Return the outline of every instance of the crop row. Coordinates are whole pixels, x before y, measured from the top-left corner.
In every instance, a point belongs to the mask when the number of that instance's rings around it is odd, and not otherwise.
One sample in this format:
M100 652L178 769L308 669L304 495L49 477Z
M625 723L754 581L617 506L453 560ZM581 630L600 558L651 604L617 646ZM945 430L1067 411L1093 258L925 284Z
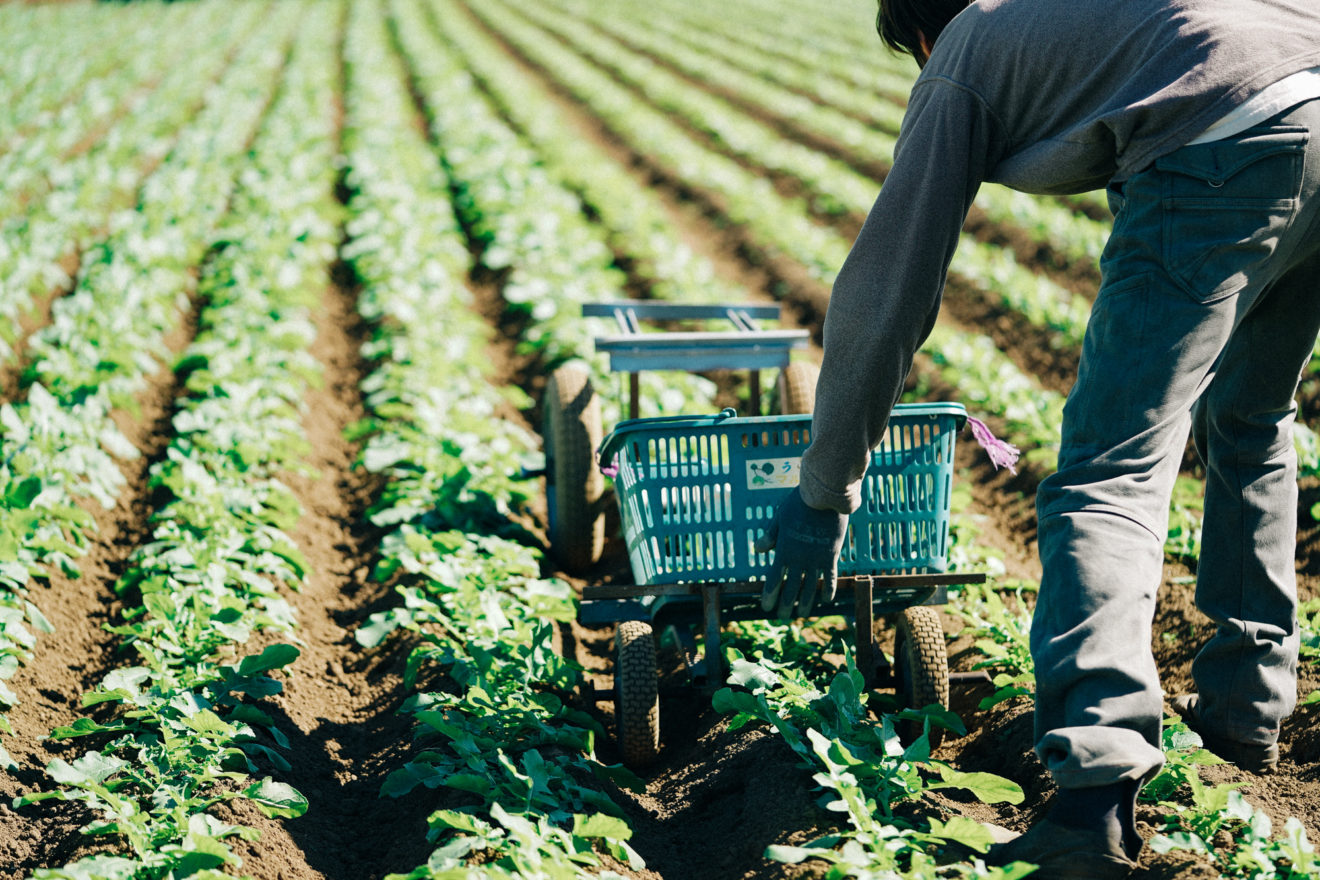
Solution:
M451 7L434 18L448 49L460 57L499 110L529 144L555 179L578 195L606 233L616 255L626 261L631 275L645 283L649 297L687 302L744 303L751 297L745 287L720 278L710 260L694 252L679 233L662 199L655 191L638 186L636 178L600 147L566 122L540 80L520 67L486 32Z
M798 846L769 846L766 857L791 864L815 858L831 864L834 877L974 877L1010 880L1031 874L1033 867L1023 864L991 869L976 855L956 863L943 854L952 843L983 855L992 842L989 831L979 823L960 816L944 816L929 797L934 792L956 788L984 804L1021 803L1024 793L1015 783L987 772L964 772L932 757L929 730L934 722L963 732L956 717L926 709L925 731L905 745L899 735L900 719L915 713L895 713L876 692L868 690L850 656L843 670L821 669L814 659L821 648L798 625L742 624L726 649L731 663L728 685L713 696L716 709L729 715L735 729L753 721L770 726L809 769L828 809L840 817L840 827ZM904 803L925 807L915 821L900 811Z
M234 50L261 18L258 5L246 4L235 14L225 15L215 7L188 7L191 21L181 22L182 11L167 17L166 24L176 24L182 37L169 43L170 51L146 51L140 46L131 64L106 78L111 85L89 87L80 100L67 106L72 120L65 126L61 117L0 156L0 172L15 197L0 208L0 358L0 365L12 365L19 317L33 309L34 297L72 285L67 261L131 218L143 178L171 149L179 133L205 102L207 90L225 68ZM94 141L83 150L53 139L66 132ZM102 116L110 129L98 138L94 129ZM133 47L138 37L124 40Z
M198 123L228 113L227 141L182 140L143 189L141 205L98 252L115 270L107 283L151 277L131 311L95 309L90 281L59 302L52 325L33 338L34 374L63 394L103 402L100 413L131 404L145 377L167 355L161 341L185 307L189 275L201 264L199 333L175 368L187 392L176 404L175 441L150 473L159 500L151 542L134 555L118 588L127 603L116 633L137 651L142 664L114 672L83 701L97 713L53 731L56 740L86 737L100 749L49 767L54 788L27 794L21 804L54 798L82 801L105 815L87 828L96 835L121 835L131 855L102 853L44 873L46 877L117 877L165 871L201 876L238 862L225 839L252 833L213 818L212 807L242 793L273 815L295 816L305 806L296 792L273 781L242 782L262 764L287 768L278 752L284 738L253 700L280 690L270 674L297 655L279 645L236 663L218 662L259 629L289 630L293 615L274 587L300 580L305 565L284 532L298 511L272 473L295 467L300 451L295 404L314 366L307 360L306 286L323 277L333 223L324 222L332 207L300 203L302 197L328 198L330 182L315 177L335 165L324 137L307 138L308 128L335 104L325 62L334 53L328 31L308 26L300 37L276 103L245 159L241 189L231 194L225 172L249 140L236 94L245 94L255 123L284 54L249 45ZM378 378L380 411L394 418L401 412L399 394L421 387L449 388L452 393L410 412L408 463L431 462L382 502L376 519L397 522L418 505L463 517L493 498L497 512L525 499L520 490L499 489L472 502L474 469L503 478L531 441L489 415L500 403L463 393L447 373L432 384L416 371ZM478 511L470 540L473 565L486 567L491 590L472 607L481 609L461 643L483 664L482 636L497 619L519 620L514 645L533 626L538 663L553 657L546 621L572 614L565 586L539 581L535 557L517 547L498 553L488 512ZM390 365L429 360L431 372L452 366L456 343L450 310L434 308L431 274L419 275L411 300L395 288L394 260L375 301L387 326L397 327L421 313L433 320L417 338L394 337L377 352ZM585 815L573 829L579 842L599 839L625 860L627 829L606 815ZM417 565L417 540L387 541L382 572ZM570 712L554 742L589 744L597 727ZM391 446L374 437L363 464L387 468ZM118 435L94 430L87 444L133 454ZM580 277L579 266L548 263L550 281ZM108 354L89 376L78 353L98 347ZM370 242L369 210L361 205L354 244ZM265 32L286 33L300 10L288 8ZM402 191L386 189L376 206L386 216ZM65 416L80 425L110 425L106 419L88 420L85 407ZM112 506L122 483L109 477L100 502ZM490 422L500 435L480 438L461 430ZM518 578L528 581L520 607L506 588ZM435 536L435 548L449 549L451 519ZM159 201L164 192L196 199L191 207ZM397 217L390 234L408 236L418 227ZM211 160L208 176L187 162L195 156ZM32 384L31 399L47 401L44 384ZM431 189L442 206L453 193L443 186ZM76 460L66 442L51 458ZM567 850L573 861L585 858L581 842ZM177 235L160 235L166 221L177 221ZM453 454L462 447L481 455L465 461ZM538 255L519 241L521 262ZM552 338L533 315L527 326ZM591 762L581 765L610 776L618 774ZM14 496L12 510L36 500ZM113 463L101 457L101 472L114 473ZM609 804L583 788L587 802ZM450 507L435 500L454 491ZM529 272L513 282L537 283ZM64 349L58 339L86 343ZM124 325L130 314L143 332ZM470 423L455 417L469 406ZM226 205L233 212L214 228ZM502 618L489 612L507 602ZM511 457L490 456L503 447Z
M764 6L755 0L735 0L722 6L722 15L714 16L706 9L680 9L676 4L664 7L681 20L691 22L698 29L717 33L731 40L738 48L732 51L740 55L744 47L792 60L796 66L814 67L855 91L872 90L897 105L905 103L918 69L911 58L880 50L874 27L874 13L861 3L850 7L828 7L835 15L822 16L823 5L799 4L774 16L766 15ZM795 71L786 75L795 77L801 75ZM769 71L765 71L769 78L777 78Z
M710 304L742 304L753 297L744 285L722 279L709 258L695 252L687 242L662 197L652 189L640 187L631 171L564 118L544 84L514 61L487 32L451 5L445 5L433 19L446 47L476 77L487 98L474 91L472 100L487 99L534 152L553 180L577 196L612 249L615 262L627 267L629 283L651 299ZM693 375L669 372L643 374L640 388L647 412L679 412L712 411L710 382ZM606 397L603 406L608 420L618 413L621 395Z
M605 388L609 375L602 357L592 354L591 325L581 317L582 304L623 298L627 277L614 264L615 256L605 232L585 216L581 199L542 167L541 157L504 122L474 85L470 74L456 55L431 44L425 52L408 41L429 35L431 28L421 26L446 16L422 16L422 22L405 21L399 28L404 47L423 90L432 133L454 182L454 199L459 218L480 248L480 264L501 275L501 293L511 312L524 320L520 350L547 372L564 361L582 359L589 363L596 383ZM644 375L644 416L709 408L712 388L697 377Z
M328 277L338 225L334 188L333 69L323 64L338 34L335 20L305 15L309 4L286 4L268 21L263 55L275 63L252 66L281 85L257 134L236 191L224 173L207 189L183 190L199 202L158 215L145 204L142 222L196 215L183 253L213 243L197 283L199 330L175 366L181 392L173 418L174 437L148 475L159 502L150 519L151 539L135 550L114 589L124 606L111 630L138 663L111 671L81 702L94 713L51 731L53 740L88 739L85 754L71 761L55 757L47 767L52 786L17 798L16 806L52 799L83 802L95 816L85 833L116 836L119 846L42 873L49 877L221 876L220 867L240 862L225 840L254 834L215 817L216 805L244 796L269 816L298 816L307 806L296 790L261 775L263 768L288 766L277 750L288 742L256 701L282 689L270 674L298 657L297 648L275 643L244 657L241 648L257 631L293 629L293 612L279 590L302 579L307 565L285 531L298 517L297 502L278 477L299 467L305 448L299 407L318 367L306 350L314 334L308 315ZM261 119L266 96L239 90L232 105L213 112L232 125L248 105L249 120ZM274 76L284 56L279 45L296 27L300 31L282 81ZM240 125L234 152L248 145Z
M401 878L618 876L599 871L594 845L639 868L642 862L626 843L630 830L601 788L623 772L597 761L592 746L600 726L563 698L578 685L578 672L554 652L556 627L573 617L573 598L566 583L541 578L539 553L517 539L523 533L511 517L528 501L526 485L512 477L537 445L536 437L498 414L519 400L489 372L490 327L480 318L465 280L471 268L462 225L449 206L451 189L478 186L452 176L416 124L403 68L379 19L381 2L356 3L348 40L347 131L351 220L345 254L362 284L360 310L374 331L366 352L374 369L364 385L369 412L362 465L388 478L371 520L387 529L374 576L395 585L402 604L376 615L356 633L360 644L373 647L401 628L418 633L408 660L409 686L440 669L456 687L416 691L403 705L415 720L419 753L388 777L381 796L400 797L421 786L451 793L428 820L435 853ZM451 77L452 60L431 35L432 21L421 4L400 0L389 5L396 35L429 111L464 94ZM444 157L474 144L449 138ZM588 249L582 271L590 273L595 259ZM509 161L519 157L506 145L498 155ZM473 205L468 228L482 228ZM452 174L475 168L458 163ZM532 313L529 328L542 322Z
M690 82L719 83L723 90L779 120L790 122L794 129L817 134L846 147L846 156L861 157L862 161L892 163L895 140L892 134L852 118L834 107L768 82L761 75L723 59L710 47L692 48L678 38L681 33L699 32L701 22L640 27L636 18L621 13L588 18L578 0L562 0L563 13L556 17L543 7L528 11L541 23L651 95L658 92L664 102L700 102L711 108L700 115L700 127L718 127L719 137L732 123L719 121L727 113L730 120L746 115L706 96ZM1107 233L1107 226L1067 209L1054 200L1029 196L990 184L979 191L975 204L996 222L1018 226L1068 260L1097 260ZM867 196L860 206L847 201L852 187L822 194L839 199L848 210L864 214L873 199L876 180L857 187ZM652 57L679 70L686 78L679 78L647 59ZM580 26L585 19L600 23L591 29ZM746 129L752 122L744 120L738 128ZM790 143L776 131L779 143Z
M786 40L783 33L770 33L762 16L731 16L669 2L655 7L665 13L654 20L659 33L685 47L681 52L656 56L666 62L673 60L681 71L710 85L717 83L735 96L775 95L773 105L783 107L781 89L844 113L862 123L896 135L900 129L905 105L914 76L908 64L879 51L862 66L854 54L845 65L837 47L825 52L801 32ZM747 73L757 77L768 86L746 94L742 88ZM707 69L687 58L689 48L709 57L716 66ZM729 83L709 75L732 72L738 79ZM629 42L650 52L651 43L636 42L628 35ZM756 40L758 30L773 40Z
M909 56L893 54L880 42L876 32L876 11L873 4L860 4L842 8L825 0L812 0L766 15L764 6L757 0L733 0L720 6L724 25L719 29L735 42L746 42L780 51L787 46L797 46L795 53L807 58L819 57L821 65L863 90L880 87L898 101L904 101L918 70ZM1109 216L1103 191L1092 191L1062 198L1064 202L1082 209L1088 216L1103 219ZM890 82L890 76L904 77L906 86Z
M75 289L56 303L49 323L29 340L26 399L0 407L5 426L3 480L6 543L0 556L0 598L6 609L0 624L1 678L10 678L34 642L23 618L42 628L45 620L25 597L30 582L56 568L75 574L95 523L80 505L89 502L108 510L116 507L125 479L116 461L139 455L111 418L116 408L136 408L136 396L170 355L164 339L181 321L207 241L225 211L242 153L270 95L265 88L284 59L278 40L251 43L223 83L229 100L207 106L191 122L164 163L144 182L138 195L140 210L119 212L109 237L87 250ZM16 696L4 692L3 703L11 706Z

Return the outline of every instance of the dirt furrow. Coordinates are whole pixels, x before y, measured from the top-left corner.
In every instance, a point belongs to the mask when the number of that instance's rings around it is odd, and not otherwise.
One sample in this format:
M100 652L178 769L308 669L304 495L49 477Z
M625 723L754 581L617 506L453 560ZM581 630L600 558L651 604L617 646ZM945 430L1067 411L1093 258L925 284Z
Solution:
M399 598L390 586L371 577L383 529L370 525L366 514L381 490L382 479L354 466L361 449L345 437L345 429L368 415L360 388L371 367L359 354L371 331L354 307L359 284L350 266L340 262L316 318L318 333L312 352L324 367L324 383L308 393L305 426L317 478L290 476L287 480L304 509L293 537L310 562L311 574L301 591L290 598L298 613L301 656L293 666L285 692L274 700L274 715L291 740L289 760L293 768L282 776L306 796L310 805L304 817L283 821L267 820L241 801L233 809L243 823L262 830L262 840L241 848L246 870L261 880L374 880L390 873L403 873L426 861L434 846L427 841L427 817L447 795L423 787L399 799L380 796L387 775L406 764L414 748L411 716L398 711L413 691L402 677L412 640L402 635L371 651L358 646L352 632L373 613L393 606ZM498 290L500 277L480 270L470 282L478 310L502 330L490 350L491 382L527 382L527 358L514 352L518 328L510 326ZM425 101L411 82L419 130L425 132ZM353 193L341 184L339 198L346 203ZM518 412L506 411L501 417L520 419Z
M285 753L291 767L280 776L304 795L310 805L303 816L282 821L264 817L247 801L229 804L238 821L261 832L261 840L235 848L244 861L244 873L267 880L372 880L422 864L432 848L426 842L426 818L431 810L422 797L391 799L379 796L387 775L407 761L411 720L397 711L408 694L403 678L405 651L402 639L386 650L370 652L357 644L353 632L374 612L395 603L391 590L371 576L384 530L371 524L367 516L382 487L384 478L358 466L362 445L348 436L349 428L369 416L361 388L371 369L361 353L372 332L356 307L361 284L349 263L336 261L312 316L317 332L310 351L321 367L321 378L304 393L303 431L309 445L308 472L283 475L302 511L291 536L309 564L302 587L289 596L299 627L294 635L301 654L289 670L283 692L270 700L268 710L291 744ZM341 33L337 62L336 125L343 132L345 76ZM336 195L342 205L352 197L344 171L337 182ZM349 235L340 228L340 248Z
M592 136L623 157L643 185L664 191L691 216L693 205L702 216L703 232L694 236L710 243L704 248L732 255L733 262L723 257L725 269L734 264L754 268L763 280L758 286L788 306L797 322L812 329L817 342L830 290L796 261L765 251L740 225L730 222L721 194L696 187L631 144L626 136L582 110L575 97L549 73L474 15L474 19L511 55L537 76L563 106L582 125L596 133ZM941 319L978 333L992 332L998 347L1026 373L1038 375L1045 387L1066 394L1075 376L1076 352L1062 351L1051 341L1049 332L1029 326L1021 314L991 302L985 292L953 275L944 292L950 304ZM855 235L863 217L823 219L845 238ZM726 154L711 137L675 119L697 143L713 152ZM740 165L766 177L777 176L741 157L729 156ZM796 180L789 185L791 193L803 194L802 184Z
M367 416L359 387L368 370L359 352L370 331L354 309L356 283L349 268L340 263L316 313L317 336L311 351L323 368L323 382L306 393L304 425L314 476L294 474L284 477L303 509L292 536L309 562L310 572L302 588L288 597L297 612L299 657L290 670L284 693L270 700L269 710L292 744L286 755L293 768L280 776L305 795L311 806L303 817L281 821L268 820L244 802L232 805L239 821L263 831L260 841L239 848L246 874L273 880L364 880L411 869L431 852L425 841L427 807L423 798L381 799L380 788L387 774L405 763L411 734L409 719L397 711L407 693L402 680L403 656L399 649L368 653L354 642L353 631L373 612L393 602L385 587L370 577L381 533L365 516L380 487L380 478L354 466L361 450L346 438L345 429Z
M798 120L775 112L733 88L714 81L693 76L672 61L609 30L602 28L610 39L699 91L703 91L725 102L751 119L777 132L786 140L801 144L840 162L881 186L892 165L888 159L858 152L856 148L805 125ZM1093 296L1099 284L1099 266L1069 260L1045 242L1038 241L1022 230L989 219L980 208L972 206L964 228L978 240L1011 250L1022 264L1027 265L1069 290ZM762 168L761 172L786 194L804 196L810 205L813 193L790 175ZM851 238L865 217L850 214L837 217L817 212L821 220L831 222ZM695 139L717 152L727 152L717 140L679 116L671 116L673 120L689 131ZM650 100L640 90L628 84L646 103Z
M97 527L87 553L76 560L82 576L75 578L57 571L48 580L31 583L28 597L52 623L55 632L38 636L31 660L17 671L9 683L21 701L7 713L15 732L3 741L19 768L0 775L0 880L19 880L36 868L57 866L102 847L77 832L91 817L77 802L48 801L15 810L10 803L17 794L50 787L44 768L54 757L73 758L87 749L79 741L59 742L43 739L55 728L85 714L79 699L113 669L135 660L119 650L119 639L102 628L120 621L121 603L113 590L134 551L150 538L153 501L148 479L150 467L162 458L173 434L171 422L182 387L170 365L166 363L149 378L147 389L137 398L138 412L115 411L114 422L141 455L119 464L127 482L113 511L87 504ZM197 302L166 341L171 354L182 353L197 332Z

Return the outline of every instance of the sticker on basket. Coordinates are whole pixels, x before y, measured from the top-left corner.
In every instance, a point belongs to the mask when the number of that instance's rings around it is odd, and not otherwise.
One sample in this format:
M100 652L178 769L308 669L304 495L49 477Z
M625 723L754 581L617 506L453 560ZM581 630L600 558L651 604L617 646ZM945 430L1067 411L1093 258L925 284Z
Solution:
M748 489L768 489L791 488L797 486L799 481L800 458L776 458L746 461Z

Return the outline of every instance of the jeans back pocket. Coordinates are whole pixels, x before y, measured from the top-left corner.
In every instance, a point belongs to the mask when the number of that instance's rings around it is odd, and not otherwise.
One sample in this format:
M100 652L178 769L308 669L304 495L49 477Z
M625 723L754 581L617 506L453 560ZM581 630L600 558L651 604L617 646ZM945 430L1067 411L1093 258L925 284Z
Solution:
M1163 212L1162 248L1166 270L1196 299L1207 301L1230 295L1246 285L1253 269L1267 261L1297 210L1308 131L1301 127L1264 124L1224 140L1184 147L1155 161L1154 170L1160 174Z

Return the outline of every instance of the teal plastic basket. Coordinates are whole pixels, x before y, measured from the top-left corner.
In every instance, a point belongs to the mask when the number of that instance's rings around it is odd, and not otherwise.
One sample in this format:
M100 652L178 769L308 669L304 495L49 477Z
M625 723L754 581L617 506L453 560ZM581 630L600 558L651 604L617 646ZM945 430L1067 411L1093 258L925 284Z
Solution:
M731 409L718 415L635 419L621 422L600 446L600 464L614 469L614 486L633 575L638 585L764 580L774 555L753 549L781 500L797 483L801 457L811 440L811 416L738 417ZM955 438L967 418L960 403L898 404L891 416L886 437L873 454L862 484L862 505L853 515L839 562L839 575L863 575L944 572L947 564L949 513Z

